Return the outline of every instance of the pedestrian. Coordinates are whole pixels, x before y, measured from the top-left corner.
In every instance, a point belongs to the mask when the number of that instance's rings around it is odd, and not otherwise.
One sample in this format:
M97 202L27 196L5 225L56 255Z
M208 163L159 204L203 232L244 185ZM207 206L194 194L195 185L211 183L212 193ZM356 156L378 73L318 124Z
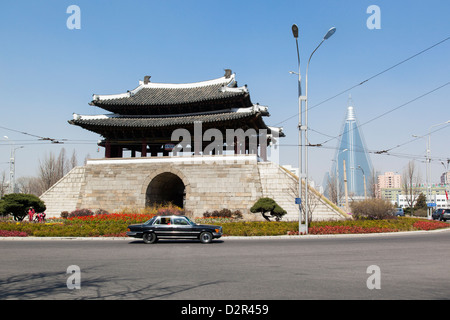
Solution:
M30 207L29 212L28 210L29 221L32 222L33 220L33 219L35 212L33 208L34 207Z

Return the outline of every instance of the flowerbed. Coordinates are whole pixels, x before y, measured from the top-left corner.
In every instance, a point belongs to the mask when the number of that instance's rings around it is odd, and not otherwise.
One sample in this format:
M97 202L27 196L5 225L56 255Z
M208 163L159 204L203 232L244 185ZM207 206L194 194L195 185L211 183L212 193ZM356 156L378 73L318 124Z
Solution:
M418 221L413 224L413 227L419 230L426 230L426 231L439 229L442 228L448 228L449 226L447 223L439 221L430 221L420 220L422 221Z
M324 226L320 227L312 227L308 228L309 234L319 235L334 234L356 234L375 233L392 232L396 232L400 230L396 229L384 228L374 227L368 228L360 226ZM287 235L298 235L298 231L289 231Z
M82 216L65 219L48 219L48 223L39 223L23 222L19 223L7 222L0 223L0 229L7 231L13 231L22 232L26 236L49 237L126 237L126 229L129 224L143 223L155 215L147 214L117 213L115 214L104 214L92 216Z
M47 223L15 222L0 222L0 237L23 236L52 237L126 237L126 229L129 224L142 223L150 219L155 214L131 213L113 213L111 214L101 214L90 216L82 216L65 219L49 219ZM450 225L444 222L413 218L402 217L397 219L379 220L354 220L313 222L309 228L309 234L346 234L390 232L424 230L432 230L450 227ZM238 221L228 218L220 218L210 217L194 219L198 223L219 225L223 227L224 236L253 236L298 235L298 222L273 221L249 222Z
M26 237L28 236L27 233L19 231L12 230L14 231L6 230L0 230L0 237Z
M379 233L424 230L433 230L450 227L450 225L444 222L436 221L432 221L414 218L408 218L404 218L381 220L359 220L333 221L313 222L309 228L308 227L309 234L316 234L320 235L327 234L356 234ZM298 235L298 227L295 231L288 231L288 235Z

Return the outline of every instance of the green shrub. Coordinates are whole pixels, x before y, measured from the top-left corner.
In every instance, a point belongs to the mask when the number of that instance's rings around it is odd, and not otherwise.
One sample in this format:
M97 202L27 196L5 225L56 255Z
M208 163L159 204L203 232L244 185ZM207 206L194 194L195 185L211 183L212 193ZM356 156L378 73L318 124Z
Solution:
M269 198L261 198L249 209L253 213L257 213L257 212L261 213L264 218L269 222L271 217L274 217L276 221L280 221L281 219L287 212L278 205L273 199ZM265 215L269 212L270 216Z
M15 193L4 195L0 201L0 214L5 216L11 213L16 221L22 221L25 217L31 207L34 208L35 212L38 213L44 212L46 209L44 202L34 195L30 194L24 194Z

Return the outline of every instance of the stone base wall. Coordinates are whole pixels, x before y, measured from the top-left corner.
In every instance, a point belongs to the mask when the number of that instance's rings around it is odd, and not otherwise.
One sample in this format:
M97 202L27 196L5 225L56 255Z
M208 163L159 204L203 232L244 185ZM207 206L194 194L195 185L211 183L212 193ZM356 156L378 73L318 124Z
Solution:
M246 218L259 219L248 210L260 197L271 197L283 208L288 212L283 220L298 220L298 207L295 202L298 180L276 164L269 162L258 162L256 155L241 155L237 156L205 156L113 159L89 160L85 166L75 168L56 184L40 197L47 205L47 217L60 216L61 211L72 211L76 209L87 208L93 210L101 208L110 212L116 212L126 208L145 208L147 196L147 189L154 178L161 174L169 172L179 177L185 186L185 209L194 217L202 216L204 212L223 209L240 210ZM320 206L324 216L340 219L344 218L343 214L322 202Z

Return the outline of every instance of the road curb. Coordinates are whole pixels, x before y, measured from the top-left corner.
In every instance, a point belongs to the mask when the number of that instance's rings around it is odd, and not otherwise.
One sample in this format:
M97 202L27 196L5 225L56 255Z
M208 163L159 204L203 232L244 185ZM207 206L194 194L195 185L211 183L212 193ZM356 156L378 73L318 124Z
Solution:
M412 231L391 232L381 233L349 234L340 234L318 235L290 235L268 236L224 236L219 239L227 241L230 240L283 240L287 239L298 240L316 239L337 238L349 238L368 237L399 236L405 236L415 234L426 234L442 232L449 232L450 228L443 228L445 229L440 229L425 231L426 230ZM101 241L106 240L111 241L116 240L136 240L135 238L125 237L0 237L0 241L40 241L63 240L68 241L72 240L83 241Z

